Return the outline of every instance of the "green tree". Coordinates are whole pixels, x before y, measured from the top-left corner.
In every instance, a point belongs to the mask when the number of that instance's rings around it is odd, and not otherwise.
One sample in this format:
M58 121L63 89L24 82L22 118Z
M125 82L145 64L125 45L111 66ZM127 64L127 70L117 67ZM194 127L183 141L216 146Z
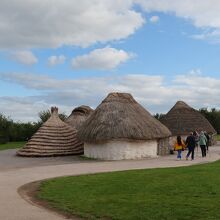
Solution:
M207 119L212 125L214 127L218 134L220 133L220 110L218 110L214 108L213 108L210 110L209 110L206 108L201 108L203 109L199 109L199 110Z
M2 114L0 114L0 143L4 143L8 142L9 138L9 134L10 128L13 122L12 121L10 118L8 118Z
M36 132L39 127L38 123L33 123L29 122L25 123L17 122L13 122L13 123L10 128L9 135L9 140L12 141L26 141Z
M161 113L159 113L161 114L157 113L153 116L157 119L159 120L165 115Z

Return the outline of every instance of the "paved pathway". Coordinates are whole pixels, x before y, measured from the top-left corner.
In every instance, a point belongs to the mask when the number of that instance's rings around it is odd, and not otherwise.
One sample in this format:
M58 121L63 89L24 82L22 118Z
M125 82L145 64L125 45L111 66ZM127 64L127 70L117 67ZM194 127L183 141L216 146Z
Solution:
M19 187L27 183L48 178L67 175L75 175L93 173L113 171L137 169L167 167L186 166L199 163L204 163L214 161L220 159L220 147L217 146L210 148L210 152L206 158L202 158L197 155L195 161L184 161L186 160L179 161L175 160L176 155L172 155L153 159L148 159L136 161L135 160L125 161L111 161L105 162L89 161L70 163L55 165L49 165L46 163L42 166L38 166L35 164L30 167L23 167L24 163L22 162L23 166L9 166L8 170L6 164L3 170L0 169L0 220L63 220L64 217L49 211L33 205L21 198L17 191ZM1 151L0 155L6 153ZM11 164L9 160L7 164Z
M89 161L79 156L75 156L55 157L32 157L34 158L28 157L22 157L16 156L16 149L11 149L9 150L0 151L0 171L9 170L15 169L22 168L41 166L55 165L73 163L80 163L87 162Z

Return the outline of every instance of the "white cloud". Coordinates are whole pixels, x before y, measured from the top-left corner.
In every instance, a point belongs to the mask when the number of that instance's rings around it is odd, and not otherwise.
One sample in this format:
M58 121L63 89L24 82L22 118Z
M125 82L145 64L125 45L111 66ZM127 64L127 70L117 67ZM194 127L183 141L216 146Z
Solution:
M37 121L39 120L38 113L41 111L46 110L51 108L51 106L55 106L58 104L54 103L46 103L43 101L35 100L35 98L29 97L0 97L0 105L3 106L0 113L1 113L12 119L16 121L27 122L32 122ZM59 104L59 112L65 113L69 115L72 110L72 107L63 106Z
M5 115L6 115L14 120L19 121L27 121L25 122L32 121L36 121L36 120L38 116L37 114L41 111L49 108L50 107L48 104L41 102L39 102L31 101L31 98L27 97L0 97L0 105L2 106L0 114L1 113Z
M116 67L122 63L126 62L126 61L134 56L133 54L128 53L123 50L119 50L114 48L108 47L107 47L100 49L96 49L92 51L88 54L80 56L78 56L72 59L72 67L76 69L89 69L104 70L108 70L116 68Z
M220 25L220 1L218 0L142 0L120 0L116 1L102 0L61 0L47 0L43 1L37 0L32 1L26 0L12 0L8 1L0 1L0 49L17 48L29 48L38 47L55 48L67 45L72 45L85 47L100 42L105 42L124 39L131 35L144 24L144 19L140 11L134 10L134 5L138 4L147 12L160 12L172 14L190 21L197 27L203 29L209 29L209 34L207 33L208 38L216 34L216 29L219 33ZM157 16L152 16L151 21L158 21Z
M211 30L202 31L202 33L193 35L192 34L192 38L199 40L207 40L211 43L216 44L220 43L220 27L219 29Z
M153 16L150 18L150 22L153 23L157 23L159 20L160 19L159 16Z
M205 35L201 34L200 38L206 39L210 40L211 35L215 35L216 38L216 30L219 34L220 26L220 1L218 0L182 0L133 0L139 4L143 7L145 11L150 12L154 12L173 13L177 16L188 20L192 22L194 26L203 30L205 29ZM207 34L207 28L212 30L208 30ZM199 36L196 37L199 38Z
M49 106L56 105L60 107L60 111L65 111L68 113L76 106L84 104L89 105L95 108L109 92L117 91L120 92L130 92L134 97L138 101L152 113L165 113L174 105L177 100L183 100L193 107L197 108L208 107L213 107L220 108L220 79L213 78L205 76L198 70L193 70L188 73L176 76L173 80L168 82L161 76L146 75L140 74L138 75L132 74L121 76L89 77L87 78L59 80L48 76L29 74L14 73L0 74L0 80L8 82L15 83L29 89L39 90L39 95L29 97L27 96L22 98L12 97L0 97L1 112L3 112L7 115L11 115L13 119L18 119L27 121L31 118L37 118L37 113L40 110L49 108Z
M220 16L219 12L220 8L220 2L217 0L186 0L182 1L172 0L137 0L135 1L142 5L145 10L149 12L153 11L157 11L167 13L174 12L177 16L182 17L187 19L191 19L194 24L198 27L208 27L219 28L220 26Z
M22 64L28 65L32 65L37 63L38 61L37 57L30 51L26 50L22 50L24 51L19 51L11 52L10 54L10 58L13 60Z
M47 0L43 1L39 0L29 1L31 0L14 0L6 1L4 0L0 2L0 48L30 48L37 47L56 48L65 45L73 45L85 47L98 42L106 42L116 40L125 39L143 25L144 19L141 14L133 9L133 0L120 0L116 1L102 0Z
M58 56L50 56L48 59L48 65L50 66L54 66L59 64L63 64L65 62L66 58L64 55L60 55Z

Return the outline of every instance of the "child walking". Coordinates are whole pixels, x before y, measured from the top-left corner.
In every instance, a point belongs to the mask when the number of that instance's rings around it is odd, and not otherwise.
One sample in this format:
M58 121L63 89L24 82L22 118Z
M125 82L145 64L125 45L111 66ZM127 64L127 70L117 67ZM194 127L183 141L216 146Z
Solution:
M181 160L182 156L182 152L185 148L186 147L184 142L182 141L181 136L177 136L177 138L176 142L174 146L174 150L178 151L177 152L177 159L180 160Z

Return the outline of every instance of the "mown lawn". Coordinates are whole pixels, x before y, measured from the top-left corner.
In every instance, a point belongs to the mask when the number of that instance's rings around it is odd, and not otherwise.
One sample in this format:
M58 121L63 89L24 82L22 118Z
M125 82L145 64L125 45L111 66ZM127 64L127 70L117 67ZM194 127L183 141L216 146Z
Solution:
M217 140L220 141L220 134L217 135Z
M220 219L220 161L210 164L187 167L175 168L155 169L132 171L119 172L91 175L87 175L71 177L58 178L46 181L41 184L40 191L36 197L48 201L51 206L68 213L77 215L86 219L106 219L141 220L143 219L154 220L215 220Z
M12 149L19 148L25 145L26 142L11 142L4 144L0 144L0 151L3 150Z

